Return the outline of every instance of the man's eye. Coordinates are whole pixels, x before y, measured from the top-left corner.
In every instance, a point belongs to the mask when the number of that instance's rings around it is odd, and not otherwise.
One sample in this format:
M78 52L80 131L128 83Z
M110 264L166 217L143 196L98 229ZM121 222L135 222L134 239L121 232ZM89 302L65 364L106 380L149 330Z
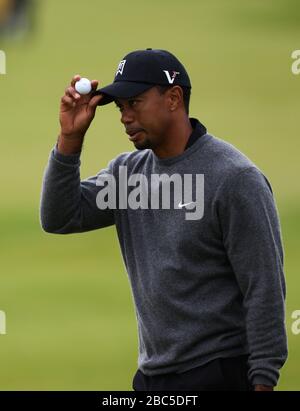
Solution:
M136 102L137 104L138 100L131 100L128 102L129 106L131 106L135 105ZM115 105L116 109L117 109L121 112L123 111L123 107L119 106L120 105Z

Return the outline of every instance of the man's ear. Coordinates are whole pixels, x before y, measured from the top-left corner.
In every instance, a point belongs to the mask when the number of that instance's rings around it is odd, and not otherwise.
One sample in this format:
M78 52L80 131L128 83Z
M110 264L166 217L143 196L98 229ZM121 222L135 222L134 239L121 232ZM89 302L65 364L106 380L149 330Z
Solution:
M169 90L170 106L171 111L173 111L179 107L180 107L181 101L183 104L183 92L181 87L177 85L176 85Z

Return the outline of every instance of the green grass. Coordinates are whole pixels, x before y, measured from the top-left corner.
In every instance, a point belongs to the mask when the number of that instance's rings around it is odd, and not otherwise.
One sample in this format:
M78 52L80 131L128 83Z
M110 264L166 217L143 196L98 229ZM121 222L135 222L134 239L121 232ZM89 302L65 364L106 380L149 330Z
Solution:
M42 232L36 221L36 215L30 213L21 215L7 214L7 220L1 219L4 235L1 244L1 307L7 314L7 334L1 337L1 351L0 356L2 363L0 378L1 389L115 389L130 388L130 373L133 374L136 363L136 331L134 314L128 280L119 253L119 246L113 229L106 229L76 236L52 236Z
M285 266L287 281L287 327L289 331L289 358L282 372L279 390L300 390L300 336L291 335L291 312L300 309L298 263L300 220L299 202L300 187L296 180L300 170L298 155L300 146L298 132L300 77L291 74L291 52L299 47L299 4L294 0L241 2L237 0L219 1L178 0L114 2L91 0L83 9L81 1L47 0L38 4L35 33L26 40L16 42L0 41L0 48L7 54L7 75L0 77L1 186L0 221L1 232L0 245L1 270L0 277L0 309L7 313L7 335L0 335L0 389L73 390L131 390L131 382L137 366L137 329L132 298L114 227L79 235L56 236L44 233L39 226L39 201L42 177L50 150L54 146L59 128L58 120L59 100L71 77L77 73L99 80L102 85L112 82L117 63L131 50L148 47L169 49L183 61L190 75L193 84L190 115L199 118L213 134L232 143L252 159L265 173L271 181L280 213L285 250ZM87 137L82 158L82 177L95 174L120 152L132 150L119 120L119 114L112 104L99 109Z

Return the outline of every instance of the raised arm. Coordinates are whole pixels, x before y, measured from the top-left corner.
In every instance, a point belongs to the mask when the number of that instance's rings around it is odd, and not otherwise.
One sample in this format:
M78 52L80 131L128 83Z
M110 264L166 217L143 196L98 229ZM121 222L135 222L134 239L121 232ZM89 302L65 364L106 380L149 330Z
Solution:
M110 209L100 210L96 203L96 196L100 189L96 182L100 174L113 174L113 160L109 163L108 167L102 170L96 175L85 180L80 181L80 156L85 135L95 115L95 111L98 103L102 99L101 95L92 97L92 93L82 96L77 93L74 87L80 76L74 76L61 101L60 112L60 119L61 129L57 143L51 152L43 178L40 209L40 219L42 228L46 231L52 233L63 234L88 231L114 224L114 212ZM98 81L92 80L92 91L97 88Z

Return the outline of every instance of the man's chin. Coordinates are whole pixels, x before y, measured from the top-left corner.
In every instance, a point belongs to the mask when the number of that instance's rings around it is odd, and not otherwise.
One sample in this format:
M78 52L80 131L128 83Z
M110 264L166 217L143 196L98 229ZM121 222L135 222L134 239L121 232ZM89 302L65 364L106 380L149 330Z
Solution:
M138 150L151 149L152 147L151 142L148 140L144 140L142 141L135 141L134 144L135 148Z

